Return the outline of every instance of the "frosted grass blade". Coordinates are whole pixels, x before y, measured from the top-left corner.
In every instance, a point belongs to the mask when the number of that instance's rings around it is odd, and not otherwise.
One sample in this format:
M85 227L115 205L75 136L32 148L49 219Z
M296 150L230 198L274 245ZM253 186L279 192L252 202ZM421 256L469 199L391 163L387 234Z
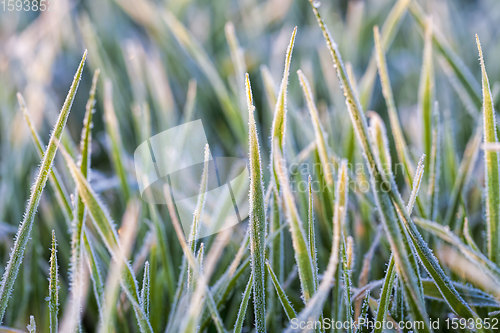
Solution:
M248 282L245 289L238 313L236 321L233 332L236 333L241 333L244 320L246 315L248 303L251 293L253 281L253 275L251 274Z
M266 264L268 272L281 304L287 316L288 320L290 320L296 317L297 315L285 292L281 286L281 285L276 276L269 262L267 261L266 260Z
M25 212L23 220L20 225L17 233L14 245L10 253L8 262L4 272L0 286L0 323L2 322L10 295L20 267L23 259L25 248L29 240L32 227L41 196L49 175L68 116L78 87L87 55L87 51L85 51L79 66L74 77L73 81L58 118L52 133L37 176L33 185L28 203Z
M58 272L57 249L57 244L56 239L55 232L56 231L52 230L52 241L50 261L49 295L48 308L49 306L50 328L50 333L57 333L58 329L58 322L59 300L59 285Z
M486 194L485 200L486 206L485 210L487 229L488 257L499 266L500 264L500 177L499 173L500 165L498 154L496 151L484 151ZM494 144L498 142L496 130L495 111L492 100L488 77L486 72L482 49L478 36L476 34L477 49L478 47L482 76L483 108L484 144Z
M250 171L250 192L249 196L250 208L250 237L251 247L253 283L255 316L256 327L258 332L266 332L265 321L265 247L266 219L264 193L262 181L262 173L260 151L258 140L258 135L254 117L255 107L253 106L252 93L248 73L246 76L246 87L249 115L249 149Z

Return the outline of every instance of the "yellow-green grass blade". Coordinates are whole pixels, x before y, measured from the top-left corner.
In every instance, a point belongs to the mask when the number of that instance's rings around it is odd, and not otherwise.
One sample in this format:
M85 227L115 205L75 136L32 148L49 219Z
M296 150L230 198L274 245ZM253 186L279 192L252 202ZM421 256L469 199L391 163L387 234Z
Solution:
M383 50L388 49L394 38L399 28L401 22L408 9L409 4L412 0L398 0L393 7L387 16L382 26L381 43ZM372 54L367 68L363 76L360 81L360 99L361 105L364 109L368 108L373 90L377 70L376 63L376 50L374 50Z
M54 160L63 131L78 87L87 55L86 50L79 65L68 93L52 133L37 176L31 190L30 198L27 204L23 220L20 225L16 236L14 245L10 253L8 262L5 268L0 287L0 324L3 319L11 292L24 256L25 249L30 237L35 215Z
M266 332L265 315L265 251L266 216L266 212L264 194L264 190L262 180L262 171L261 160L257 129L254 116L255 108L253 104L251 87L248 73L245 78L249 115L249 141L250 187L249 201L250 205L250 243L253 280L253 286L255 318L256 328L258 332Z
M292 33L285 57L285 62L283 76L278 95L276 104L274 109L274 113L271 132L271 154L270 159L271 163L271 167L273 171L274 181L276 185L276 189L280 191L280 185L279 178L272 162L275 155L273 151L275 147L274 141L276 143L281 155L284 155L286 127L287 105L286 106L287 98L287 91L290 68L292 54L297 28L295 27Z
M425 165L425 170L428 174L429 164L428 162L431 155L432 143L432 110L434 95L434 73L433 64L432 33L433 29L432 25L432 21L428 20L426 24L425 33L425 39L423 55L423 60L419 88L419 107L422 125L423 150L426 156Z
M310 85L306 77L302 71L298 70L297 72L300 82L307 104L309 112L312 122L314 130L316 141L317 148L323 170L323 172L326 183L329 187L330 191L333 191L333 174L331 168L330 155L329 157L328 148L324 132L319 115L311 90Z
M390 297L391 295L395 277L396 276L394 266L394 260L392 256L391 256L387 270L385 275L384 282L380 297L378 304L376 315L376 322L380 323L384 321L386 317L390 301ZM375 328L373 332L376 333L382 333L382 326Z
M486 193L485 200L486 205L485 210L487 229L487 241L488 257L497 264L500 264L500 174L500 163L497 151L486 150L484 153ZM482 49L478 36L476 34L477 47L478 47L482 76L483 108L483 118L484 144L494 144L498 142L496 127L495 112L491 94L488 76L486 72Z
M49 295L48 299L50 330L51 333L57 333L58 329L58 322L59 300L59 285L58 272L57 249L57 243L54 229L52 231L52 240L50 262L49 287Z

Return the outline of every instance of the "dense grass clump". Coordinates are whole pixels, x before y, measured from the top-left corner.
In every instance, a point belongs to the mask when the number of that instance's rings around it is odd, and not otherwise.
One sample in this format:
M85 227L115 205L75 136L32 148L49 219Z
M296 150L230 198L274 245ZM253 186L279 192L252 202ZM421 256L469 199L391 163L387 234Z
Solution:
M26 329L30 332L297 332L408 332L497 332L500 328L500 151L495 105L498 101L498 66L487 59L496 52L488 22L500 8L494 0L460 6L462 1L429 2L416 0L321 2L310 0L233 3L228 1L206 4L200 1L162 3L143 0L116 0L112 2L89 1L70 8L59 2L49 11L26 16L11 11L0 24L0 62L0 152L0 230L3 277L0 283L0 321L6 330ZM196 188L188 229L178 209L179 202L169 176L161 188L162 205L141 196L133 155L137 146L160 132L201 118L209 144L195 153L200 164L199 174L182 173L182 186ZM220 182L221 167L211 172L213 162L224 155L246 159L248 176L243 205L236 205L239 182L227 185L232 203L210 201L210 193ZM234 209L240 223L212 235L199 238L205 223ZM158 176L160 163L152 158Z

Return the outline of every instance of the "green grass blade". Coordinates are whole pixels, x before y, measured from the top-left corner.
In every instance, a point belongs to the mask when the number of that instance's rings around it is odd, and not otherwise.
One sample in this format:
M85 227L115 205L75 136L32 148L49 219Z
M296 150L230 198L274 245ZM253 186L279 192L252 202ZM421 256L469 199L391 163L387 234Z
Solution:
M283 154L285 142L286 124L286 118L287 108L286 104L287 100L287 91L291 60L294 43L297 30L297 27L295 27L292 33L289 44L287 50L285 60L285 66L282 80L277 101L274 112L274 116L272 128L272 140L277 139L279 149Z
M52 230L52 241L50 261L49 296L48 305L49 309L50 323L49 327L51 333L56 333L58 330L58 322L59 300L59 285L58 272L57 249L57 244L56 239L55 232L56 231Z
M31 190L30 198L27 204L23 220L20 225L17 233L14 245L10 253L8 262L3 275L0 287L0 324L3 319L11 292L24 256L24 252L30 236L35 216L43 190L46 184L58 147L59 142L65 126L78 86L82 73L87 53L86 50L74 77L73 81L58 118L52 133L37 176Z
M423 150L426 156L425 165L425 171L428 172L429 168L429 164L428 162L431 155L432 143L432 110L434 95L434 77L433 60L432 56L433 52L432 45L432 22L428 20L425 30L425 42L423 54L423 61L420 80L419 91L419 107L422 124Z
M325 137L318 111L312 95L309 83L306 77L300 69L297 72L300 82L307 104L311 118L315 134L318 152L323 170L324 177L327 185L333 190L333 174L331 168L331 164Z
M313 197L312 182L312 178L309 174L308 181L308 236L308 240L310 251L310 255L312 260L314 277L316 288L319 284L318 277L318 265L317 260L316 239L315 234L314 211Z
M262 181L262 173L260 151L258 140L258 135L254 117L255 108L253 104L251 88L248 73L246 76L246 87L248 103L249 117L249 149L250 171L250 192L249 196L250 210L250 236L252 264L254 304L256 328L258 332L266 332L265 321L265 246L266 220L264 192Z
M391 256L388 268L387 268L381 293L376 314L376 322L382 323L381 322L385 321L386 316L388 309L390 301L390 297L391 295L395 277L396 276L394 266L394 260L392 256ZM374 328L373 333L382 333L382 326Z
M270 264L267 260L266 264L268 272L281 304L287 316L288 320L290 320L296 317L297 315L284 290L283 289Z
M141 304L147 317L149 318L150 316L150 266L148 261L146 261L144 267L143 282L141 292Z
M427 215L433 220L436 220L438 212L438 199L440 178L441 160L442 159L441 152L441 140L442 132L440 124L439 107L437 100L434 105L433 115L432 144L429 172L430 170L428 191L429 199L429 207Z
M81 243L84 223L86 215L85 205L76 192L75 205L72 224L71 251L71 264L70 277L72 301L72 305L79 307L83 296L80 291L81 285L82 269L83 269L81 257L82 248ZM84 124L81 135L80 148L81 156L80 154L79 167L82 174L87 179L90 169L90 163L91 149L93 120L92 119L94 111L97 83L100 73L97 69L94 74L88 100L86 106L86 112L84 118ZM81 308L74 309L73 315L79 318L74 322L80 324L80 316Z
M253 282L253 274L251 274L248 282L246 286L245 290L243 294L243 298L241 302L233 332L236 333L241 333L244 320L246 315L248 303L251 293Z
M56 194L59 205L68 222L73 220L73 213L68 194L61 180L61 178L54 165L50 170L49 184L53 189ZM38 153L40 158L42 159L45 153L44 145L32 121L24 100L23 96L18 92L17 96L20 107L23 112L24 118L29 128Z
M198 235L199 230L199 226L205 203L206 194L207 190L208 178L208 168L210 156L210 152L208 144L206 144L204 150L204 166L201 177L199 194L198 195L197 204L193 216L193 220L191 226L190 238L189 239L191 251L192 253L196 253L196 242ZM188 265L187 270L187 280L188 284L187 286L188 290L192 290L193 273L192 269Z
M349 237L347 242L343 236L343 239L341 243L342 262L343 272L343 278L344 282L343 286L344 292L345 312L346 320L350 322L354 321L354 316L352 306L351 290L352 286L351 276L352 260L352 253L353 249L352 247L353 241L352 237ZM352 333L352 328L350 324L346 332Z
M494 262L500 265L500 178L500 164L497 151L488 150L484 152L485 166L486 207L485 211L487 228L488 257ZM483 108L484 144L498 143L496 129L495 112L492 99L488 76L486 72L482 49L478 36L476 35L477 46L479 53L482 75Z

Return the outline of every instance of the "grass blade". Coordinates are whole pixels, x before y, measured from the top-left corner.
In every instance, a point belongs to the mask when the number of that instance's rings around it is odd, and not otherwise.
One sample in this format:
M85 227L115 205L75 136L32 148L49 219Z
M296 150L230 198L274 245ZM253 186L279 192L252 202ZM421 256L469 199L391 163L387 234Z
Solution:
M50 261L50 267L49 290L49 298L48 302L50 321L50 333L56 333L58 330L58 322L59 300L59 288L58 273L57 250L57 244L56 239L55 232L56 231L52 230L52 241Z
M49 182L51 186L56 194L58 202L65 217L68 222L73 220L73 213L68 194L61 180L61 178L54 165L50 172ZM40 158L42 159L45 153L44 145L34 126L22 95L19 92L17 95L18 102L23 113L26 122L29 128L36 147L38 153Z
M251 274L248 282L245 289L238 313L236 322L234 328L233 332L236 333L241 333L242 331L242 327L246 314L248 303L250 296L252 288L253 282L253 274Z
M297 27L295 27L292 33L289 44L287 49L285 61L285 66L283 76L275 108L272 129L272 140L277 139L279 149L283 154L285 142L286 124L286 113L287 109L286 105L287 99L287 91L291 60L294 43L297 30Z
M266 260L266 264L269 275L271 278L274 287L279 298L283 308L287 316L288 320L291 320L297 316L297 315L285 292L282 288L269 262L267 261Z
M312 260L313 268L314 279L316 287L316 289L319 283L318 276L318 268L317 257L316 242L314 220L314 209L313 198L312 183L312 179L309 174L308 181L308 236L308 240L310 251L310 255Z
M35 215L55 157L60 139L62 134L74 99L82 73L85 61L87 55L87 51L85 51L75 75L71 86L51 135L50 139L37 176L32 188L30 196L25 212L23 220L20 225L17 233L15 242L9 256L9 260L5 269L0 287L0 323L2 322L11 292L24 256L25 247L29 239Z
M420 80L419 93L419 107L421 115L423 133L422 133L424 149L423 149L426 156L425 165L426 166L425 170L427 173L429 169L429 165L428 161L431 155L432 143L432 109L434 94L434 78L432 52L432 29L433 31L432 21L428 20L426 24L425 33L425 42L423 54L423 62Z
M314 130L316 139L316 143L326 183L330 188L330 190L333 190L333 174L331 170L331 164L329 156L325 137L318 111L314 102L309 83L307 79L301 70L298 70L297 72L300 82L307 104L313 125Z
M486 208L487 239L488 257L494 262L500 265L500 177L499 172L500 164L497 151L484 151L485 164ZM476 34L476 40L479 53L482 76L483 108L484 144L498 143L496 129L495 112L491 95L488 76L486 72L484 60L480 42Z
M388 48L392 42L399 27L401 21L406 13L411 0L398 0L395 4L388 15L382 27L382 33L381 44L384 50ZM360 86L360 101L363 108L368 108L373 90L377 68L376 65L376 51L374 50L371 56L370 61L365 73L361 79Z
M254 299L255 319L257 332L266 332L265 315L265 234L267 229L266 222L264 192L262 181L262 173L260 151L258 140L258 136L254 116L255 108L253 104L251 88L248 73L246 76L246 86L249 115L249 149L250 171L250 192L249 196L250 210L250 238L251 248Z
M146 261L144 267L143 283L141 291L141 304L144 310L147 317L149 318L150 308L150 266L148 261Z
M376 322L381 323L385 321L386 316L389 305L390 298L392 290L394 283L395 276L396 276L394 268L394 260L392 256L391 256L387 270L385 275L384 282L380 297L376 314ZM372 333L382 333L382 324L380 327L376 327Z

